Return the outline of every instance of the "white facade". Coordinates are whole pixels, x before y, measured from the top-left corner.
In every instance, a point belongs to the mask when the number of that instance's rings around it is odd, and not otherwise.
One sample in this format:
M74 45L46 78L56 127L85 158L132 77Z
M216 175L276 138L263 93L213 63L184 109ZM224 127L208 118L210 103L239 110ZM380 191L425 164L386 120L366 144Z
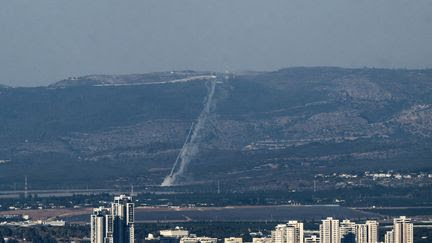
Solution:
M368 243L368 228L366 224L357 224L356 227L356 243Z
M201 237L184 237L180 239L180 243L217 243L217 238Z
M272 233L272 242L275 243L285 243L286 241L286 236L285 229L286 225L284 224L280 224L276 226L274 231L270 232Z
M377 221L373 220L369 220L365 222L365 224L367 227L367 243L378 243L378 228L379 224Z
M91 216L91 243L134 243L134 205L132 202L132 198L121 194L121 196L115 197L110 209L102 207L94 210Z
M303 243L304 241L304 226L302 222L296 221L289 221L287 224L287 243Z
M243 243L243 239L241 238L233 237L229 237L231 238L226 238L224 239L224 243Z
M351 233L355 235L356 235L356 223L351 221L347 219L346 219L341 222L340 223L339 231L341 239L341 240L349 234Z
M340 243L341 241L339 224L339 220L328 217L327 219L323 220L322 219L322 224L320 226L320 239L321 243Z
M272 231L272 239L273 243L303 243L304 241L304 234L303 223L298 221L290 221L286 224L280 224L276 226L274 231Z
M378 222L373 220L369 220L364 223L366 224L357 224L354 222L349 221L351 220L343 220L340 224L340 236L342 240L347 234L351 233L355 235L356 241L358 243L377 243L378 241Z
M177 228L173 230L161 230L159 231L161 236L165 237L180 238L189 236L189 231L179 228Z
M272 243L272 238L252 238L252 243Z
M413 243L413 223L411 223L411 219L404 217L406 216L402 216L399 218L395 218L394 220L393 231L394 243Z
M340 236L342 237L347 234L350 233L356 234L356 223L351 221L347 219L346 219L341 222L340 223Z
M100 208L94 209L92 214L91 217L91 233L90 238L92 243L105 243L106 241L107 231L105 225L106 227L107 221L107 215L109 215L109 210L105 208L101 207Z
M313 235L309 237L307 237L305 238L304 243L320 243L320 238L318 236L314 235Z
M391 231L387 231L385 235L384 242L385 243L394 243L394 232L392 229Z

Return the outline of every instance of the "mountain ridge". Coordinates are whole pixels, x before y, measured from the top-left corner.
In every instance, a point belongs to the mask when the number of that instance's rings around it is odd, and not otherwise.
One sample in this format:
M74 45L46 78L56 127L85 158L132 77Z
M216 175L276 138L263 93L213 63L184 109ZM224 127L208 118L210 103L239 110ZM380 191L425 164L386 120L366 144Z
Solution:
M297 67L265 72L220 73L185 71L127 75L92 75L61 81L45 87L4 89L0 95L0 160L9 161L0 165L0 188L10 188L22 179L18 178L25 171L35 187L47 187L55 181L80 187L84 178L92 177L88 183L96 187L108 183L117 184L117 180L144 185L159 185L170 170L191 126L199 116L206 98L210 78L217 78L214 101L200 135L198 150L182 178L184 184L205 183L210 184L222 179L237 189L251 190L253 181L259 181L259 188L284 188L288 183L291 187L310 186L314 175L333 172L396 169L407 170L432 169L432 154L428 148L432 143L432 70L378 69L349 69L333 67ZM100 170L95 176L92 170Z

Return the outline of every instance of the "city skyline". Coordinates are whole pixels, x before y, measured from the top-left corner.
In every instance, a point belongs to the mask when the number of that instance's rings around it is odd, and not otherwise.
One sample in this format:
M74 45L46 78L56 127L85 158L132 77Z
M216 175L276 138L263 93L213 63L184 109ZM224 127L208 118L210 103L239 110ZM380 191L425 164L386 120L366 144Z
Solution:
M318 231L312 231L305 229L303 221L293 220L289 220L284 224L277 224L268 236L263 236L256 238L252 238L252 243L379 243L380 236L379 232L379 221L368 219L361 223L357 223L348 219L340 220L331 216L321 220ZM124 195L114 196L114 202L111 203L111 208L100 207L94 209L91 218L91 243L121 243L134 242L134 205L132 197ZM148 234L147 241L154 243L217 243L219 239L206 236L198 236L183 228L177 227L174 229L164 229L159 231L160 236L156 236L152 234ZM414 235L413 221L405 216L401 216L398 218L393 218L393 228L380 237L384 239L384 243L413 243ZM224 243L243 243L242 237L234 236L224 238Z

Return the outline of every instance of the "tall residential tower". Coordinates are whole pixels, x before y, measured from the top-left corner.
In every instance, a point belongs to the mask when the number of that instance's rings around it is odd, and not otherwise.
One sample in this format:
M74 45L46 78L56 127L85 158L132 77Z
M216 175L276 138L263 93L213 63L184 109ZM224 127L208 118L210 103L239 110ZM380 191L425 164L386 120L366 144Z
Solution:
M328 217L327 219L323 220L322 219L322 224L320 226L320 237L321 243L340 243L341 241L339 224L339 220Z
M276 226L274 231L272 231L272 241L275 243L303 243L304 241L303 223L302 222L294 221L290 221L286 224L280 224Z
M405 217L406 216L402 216L394 219L393 231L394 243L413 243L413 224L410 219Z
M134 204L131 197L125 195L115 196L114 201L111 205L111 208L107 208L101 207L94 210L91 216L91 243L134 243Z

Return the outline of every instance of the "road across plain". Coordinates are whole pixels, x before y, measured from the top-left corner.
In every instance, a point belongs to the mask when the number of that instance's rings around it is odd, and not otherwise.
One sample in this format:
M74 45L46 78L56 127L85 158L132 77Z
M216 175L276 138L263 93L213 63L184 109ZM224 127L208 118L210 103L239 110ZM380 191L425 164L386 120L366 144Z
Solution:
M279 205L275 206L246 206L224 207L197 207L187 208L165 207L138 207L135 211L135 218L136 222L179 222L202 221L283 221L292 219L303 220L319 220L328 217L333 217L341 219L349 218L350 219L363 219L380 218L381 216L377 214L334 205ZM71 214L61 218L69 222L87 222L89 219L89 215Z

